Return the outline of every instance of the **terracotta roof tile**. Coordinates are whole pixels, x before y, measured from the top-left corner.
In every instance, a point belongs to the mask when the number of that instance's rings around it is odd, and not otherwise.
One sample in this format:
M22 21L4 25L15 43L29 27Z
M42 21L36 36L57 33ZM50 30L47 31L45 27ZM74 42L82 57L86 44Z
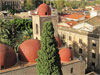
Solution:
M65 22L69 25L71 26L69 27L71 27L77 24L79 22L73 21L67 21L69 22Z
M67 22L59 24L58 23L58 27L65 27L70 28L78 23L79 22L73 21L67 21Z
M100 10L100 7L96 6L92 8L94 8L94 10Z
M74 13L76 14L72 14L68 16L68 18L77 19L84 17L86 15L81 15Z

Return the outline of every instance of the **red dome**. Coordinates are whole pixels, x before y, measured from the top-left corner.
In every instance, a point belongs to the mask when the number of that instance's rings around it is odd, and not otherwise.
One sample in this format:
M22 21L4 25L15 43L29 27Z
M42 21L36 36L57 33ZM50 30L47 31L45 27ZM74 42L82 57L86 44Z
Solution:
M29 39L31 40L27 40L22 43L19 48L19 59L26 62L37 62L35 60L38 56L38 51L40 48L40 42L41 41L37 40Z
M51 11L50 7L46 4L42 3L44 4L41 4L38 8L38 15L43 16L47 15L51 15Z
M0 44L0 69L4 68L2 69L7 68L8 68L16 64L17 60L16 54L13 49L9 46L2 44Z
M61 60L61 62L69 62L71 58L71 61L73 59L73 55L72 51L67 48L62 48L59 52Z
M56 40L58 44L58 48L62 47L61 46L61 42L59 37L55 37Z

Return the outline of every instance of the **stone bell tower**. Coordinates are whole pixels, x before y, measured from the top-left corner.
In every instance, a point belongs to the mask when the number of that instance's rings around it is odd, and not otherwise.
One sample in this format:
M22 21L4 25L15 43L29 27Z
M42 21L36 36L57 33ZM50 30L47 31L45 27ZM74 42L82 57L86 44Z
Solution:
M51 15L51 11L50 7L46 4L42 4L38 7L37 11L37 15L32 15L32 19L33 31L33 38L36 39L41 40L41 38L40 38L42 33L43 23L47 21L51 21L53 24L54 29L55 31L54 35L57 36L58 34L58 30L57 32L58 28L57 30L57 24L58 20L57 16L53 16Z

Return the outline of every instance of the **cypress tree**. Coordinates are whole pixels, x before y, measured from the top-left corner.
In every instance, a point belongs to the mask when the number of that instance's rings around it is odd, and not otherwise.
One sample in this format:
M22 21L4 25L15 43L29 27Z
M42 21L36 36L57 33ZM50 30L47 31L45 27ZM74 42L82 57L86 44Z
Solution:
M52 22L48 21L49 22L45 22L43 26L41 40L41 50L39 50L38 55L39 57L36 59L37 63L37 69L38 75L62 75L61 67L60 58L58 52L59 52L58 48L57 43L54 37L54 30Z

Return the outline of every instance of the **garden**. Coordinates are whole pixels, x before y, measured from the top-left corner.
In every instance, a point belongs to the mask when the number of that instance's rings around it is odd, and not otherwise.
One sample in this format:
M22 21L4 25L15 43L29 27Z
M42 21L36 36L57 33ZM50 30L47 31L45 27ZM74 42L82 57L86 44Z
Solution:
M33 34L32 36L33 29L32 31L32 20L30 19L14 19L12 20L0 19L0 42L10 46L14 48L13 49L17 52L18 52L18 48L21 43L26 40L32 38Z

